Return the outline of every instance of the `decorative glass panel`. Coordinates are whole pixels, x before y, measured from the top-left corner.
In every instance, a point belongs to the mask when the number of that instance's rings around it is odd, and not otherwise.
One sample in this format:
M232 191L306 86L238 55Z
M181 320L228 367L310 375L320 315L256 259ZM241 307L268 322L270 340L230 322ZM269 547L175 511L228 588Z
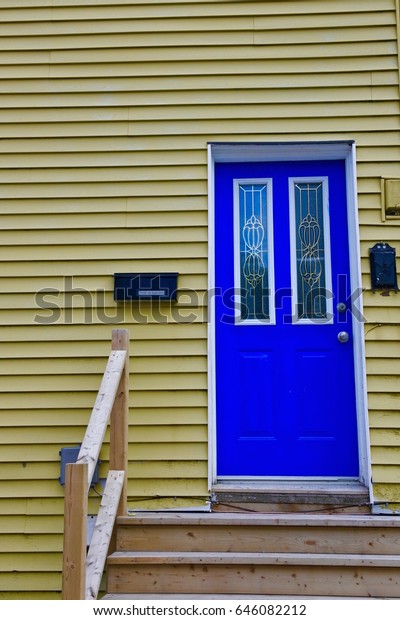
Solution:
M265 320L270 318L269 299L268 241L267 206L267 183L239 183L239 229L240 267L240 296L241 320Z
M324 210L323 181L311 182L296 182L294 184L294 191L296 242L297 310L297 316L298 320L305 319L327 319L326 261L326 243L324 225Z

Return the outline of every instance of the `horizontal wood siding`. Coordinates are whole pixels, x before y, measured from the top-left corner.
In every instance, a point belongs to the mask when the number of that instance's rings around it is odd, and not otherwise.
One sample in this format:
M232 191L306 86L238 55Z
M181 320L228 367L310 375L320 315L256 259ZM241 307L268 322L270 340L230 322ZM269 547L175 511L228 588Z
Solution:
M380 176L400 176L399 74L395 0L198 1L94 0L88 3L71 0L4 0L0 8L0 252L1 394L0 566L1 598L59 598L62 539L63 490L59 483L59 448L80 443L108 355L112 326L126 325L131 335L131 405L128 490L131 508L201 506L207 497L207 141L274 141L356 139L357 145L363 279L368 290L368 248L379 240L389 241L400 253L398 221L380 221ZM399 297L365 293L371 439L376 497L383 501L400 502L399 343ZM178 271L181 290L177 305L152 314L149 309L116 308L112 295L114 271ZM105 470L109 449L105 446L101 475ZM93 512L98 500L90 498Z

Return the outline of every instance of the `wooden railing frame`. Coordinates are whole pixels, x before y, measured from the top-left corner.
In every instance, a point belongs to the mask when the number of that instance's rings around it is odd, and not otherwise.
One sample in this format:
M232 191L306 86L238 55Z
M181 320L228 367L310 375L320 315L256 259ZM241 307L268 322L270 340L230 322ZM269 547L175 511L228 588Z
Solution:
M114 329L112 333L112 348L107 365L76 463L67 464L65 477L64 524L62 594L63 600L93 600L97 598L116 518L127 513L128 422L129 402L129 331L124 329ZM98 460L108 423L110 423L110 446L109 471L88 552L86 552L87 534L88 497L96 464Z

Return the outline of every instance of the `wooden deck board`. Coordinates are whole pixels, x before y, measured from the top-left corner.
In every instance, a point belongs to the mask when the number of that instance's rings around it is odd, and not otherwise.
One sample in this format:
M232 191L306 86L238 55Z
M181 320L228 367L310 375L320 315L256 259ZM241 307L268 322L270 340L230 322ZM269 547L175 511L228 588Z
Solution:
M162 564L193 564L246 565L293 565L306 566L310 565L327 566L374 566L398 568L400 578L400 555L385 556L379 555L355 554L289 553L266 553L194 552L187 553L179 551L180 552L114 552L108 559L109 565Z
M325 515L303 514L286 514L282 515L270 514L261 514L215 513L133 513L129 516L118 518L118 524L135 526L144 524L161 525L185 524L198 525L202 524L213 525L257 525L266 526L291 525L317 527L380 527L395 528L400 526L399 518L387 516L360 515Z

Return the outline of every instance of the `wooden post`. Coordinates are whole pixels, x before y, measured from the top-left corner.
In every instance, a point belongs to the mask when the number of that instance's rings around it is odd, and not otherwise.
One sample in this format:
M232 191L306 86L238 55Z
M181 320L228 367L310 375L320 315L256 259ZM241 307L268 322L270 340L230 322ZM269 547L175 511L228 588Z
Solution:
M128 426L129 404L129 331L125 329L116 329L112 331L112 350L126 350L126 356L124 368L121 377L110 419L110 459L109 466L110 470L122 470L126 473L118 509L117 516L122 516L126 515L127 509L127 489L128 447Z
M86 547L86 535L88 504L88 464L70 463L66 465L65 478L64 523L63 566L63 573L62 596L64 600L85 600Z

